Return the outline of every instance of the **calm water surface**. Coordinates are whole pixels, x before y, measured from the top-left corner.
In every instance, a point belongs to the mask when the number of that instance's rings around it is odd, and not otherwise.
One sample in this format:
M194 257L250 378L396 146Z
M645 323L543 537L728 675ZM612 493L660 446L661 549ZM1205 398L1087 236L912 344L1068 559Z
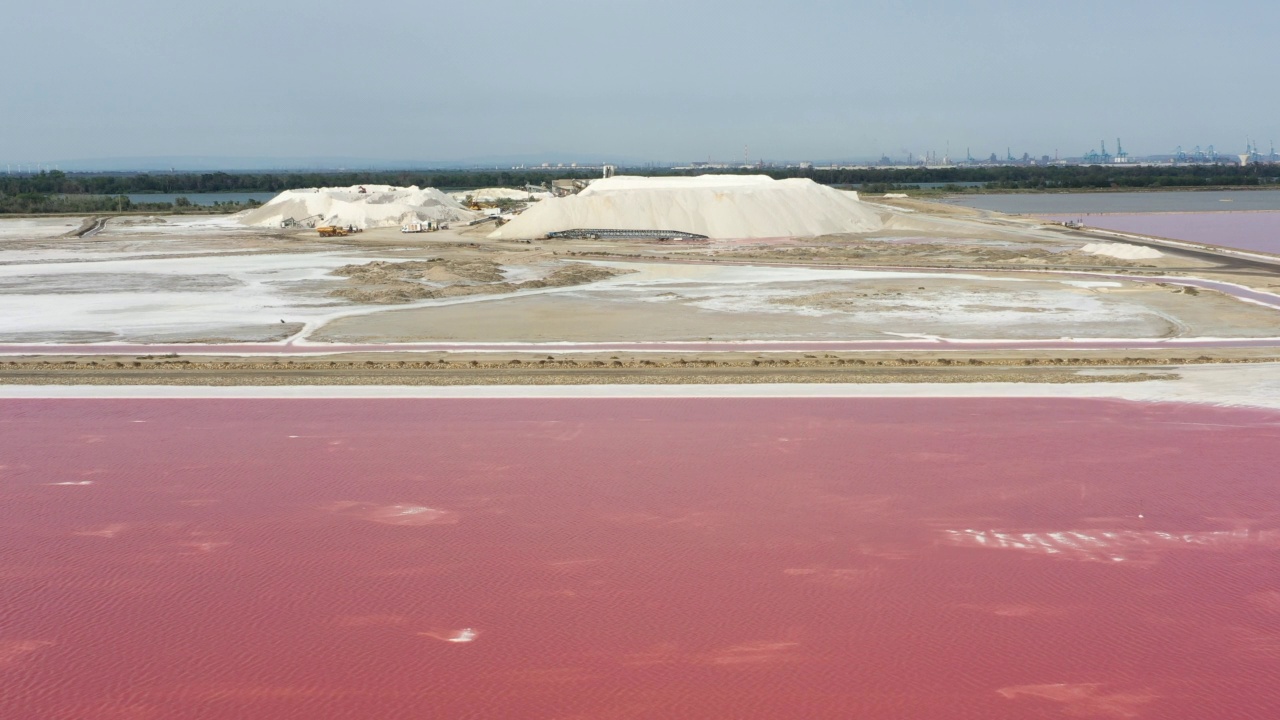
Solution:
M0 409L0 718L623 718L1277 718L1280 712L1280 519L1280 413L1164 404L1055 400L7 400Z
M173 203L178 197L186 197L194 205L210 206L216 203L227 202L245 203L253 199L264 204L275 197L276 193L267 192L265 193L214 193L132 194L126 195L133 203Z
M1210 213L1160 213L1046 216L1046 219L1082 222L1091 227L1141 234L1273 254L1280 254L1280 212L1214 212Z
M1173 191L1165 192L1041 193L980 195L949 198L945 202L970 207L1012 214L1071 214L1177 212L1203 212L1265 210L1280 211L1280 190L1238 190L1234 191Z

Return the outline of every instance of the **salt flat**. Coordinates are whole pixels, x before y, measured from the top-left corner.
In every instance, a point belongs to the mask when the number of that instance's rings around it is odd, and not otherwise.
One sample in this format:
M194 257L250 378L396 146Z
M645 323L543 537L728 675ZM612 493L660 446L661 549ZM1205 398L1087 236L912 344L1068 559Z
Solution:
M790 193L829 195L879 219L859 232L813 237L760 238L743 228L741 237L681 244L618 240L527 241L492 237L492 224L414 235L383 227L344 238L319 238L312 229L281 229L272 209L254 226L228 216L119 216L90 238L65 237L80 219L0 220L0 342L345 342L514 342L867 340L923 335L960 340L1089 338L1257 338L1278 336L1277 310L1239 301L1213 290L1193 293L1177 286L1116 276L1125 272L1222 279L1256 289L1276 289L1260 276L1234 276L1202 257L1146 252L1118 243L1087 242L1046 225L930 213L925 203L906 209L864 202L844 192L782 185ZM588 201L643 190L684 193L737 193L748 199L774 185L747 178L726 189L718 178L648 183L617 177L577 197ZM394 205L363 201L402 192L375 188L340 201L373 208ZM725 211L744 223L755 216L741 207ZM618 275L603 278L574 268L606 268ZM280 202L319 202L322 192ZM547 284L545 279L564 272L578 276Z
M371 313L334 320L310 334L311 339L340 342L403 341L609 341L643 337L650 340L871 339L912 332L954 339L1119 338L1196 337L1271 337L1277 334L1280 311L1248 304L1214 292L1193 296L1142 282L1056 278L1051 274L952 273L793 267L602 263L607 266L636 271L587 286L501 300Z
M328 272L361 258L341 253L304 254L205 254L173 258L99 257L95 262L69 261L16 262L0 265L0 337L11 339L28 338L35 341L99 333L103 339L139 338L143 339L221 337L244 339L279 335L281 324L296 332L297 322L332 311L334 301L320 293L324 285L338 282Z

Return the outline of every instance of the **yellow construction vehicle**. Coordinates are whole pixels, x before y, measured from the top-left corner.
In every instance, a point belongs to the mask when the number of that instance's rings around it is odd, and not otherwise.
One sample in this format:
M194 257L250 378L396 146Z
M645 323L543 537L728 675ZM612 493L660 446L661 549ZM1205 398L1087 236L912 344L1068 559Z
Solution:
M345 237L351 233L345 228L337 226L322 226L317 228L317 231L321 237Z

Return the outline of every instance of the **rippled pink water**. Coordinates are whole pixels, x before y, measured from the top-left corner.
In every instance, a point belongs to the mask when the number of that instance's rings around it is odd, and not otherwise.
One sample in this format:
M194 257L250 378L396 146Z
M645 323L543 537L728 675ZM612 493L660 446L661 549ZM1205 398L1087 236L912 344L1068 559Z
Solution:
M1258 212L1156 213L1072 215L1044 216L1057 221L1081 221L1091 227L1134 233L1214 245L1236 249L1280 254L1280 212Z
M1048 718L1280 718L1280 413L1097 401L979 400L681 400L41 400L0 402L0 717L5 718Z

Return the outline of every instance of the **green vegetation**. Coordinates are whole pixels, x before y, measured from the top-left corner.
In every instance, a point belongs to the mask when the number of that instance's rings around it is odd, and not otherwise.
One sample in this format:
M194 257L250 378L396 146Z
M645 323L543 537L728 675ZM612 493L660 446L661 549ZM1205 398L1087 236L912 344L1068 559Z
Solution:
M184 197L178 197L172 202L135 202L124 196L80 195L48 195L32 192L13 195L0 195L0 215L9 214L89 214L153 212L159 213L228 214L258 206L262 203L251 201L245 203L221 202L210 205L195 205Z
M221 203L215 206L195 206L181 196L173 203L131 203L125 194L166 193L275 192L290 189L321 186L384 185L434 187L445 189L539 185L555 179L596 178L596 170L566 169L534 170L499 171L460 170L303 173L79 174L54 171L28 176L0 176L0 214L140 212L234 212L257 204ZM1280 166L1268 165L1094 166L1022 166L919 168L715 170L711 172L763 173L775 178L806 177L827 185L857 185L870 193L918 188L921 183L945 184L933 192L956 193L964 192L1190 188L1271 186L1280 182ZM655 175L695 175L704 171L635 168L628 172ZM965 186L959 183L983 183L982 187Z
M251 173L149 174L113 175L48 172L27 176L0 176L0 195L5 197L28 193L48 195L87 195L116 196L126 194L160 193L279 192L290 189L324 186L384 185L448 188L465 188L522 186L527 183L538 184L561 178L594 178L599 174L593 170L567 170L563 172L515 171L427 171L292 173Z
M178 197L172 202L132 202L125 193L160 192L148 186L151 176L97 176L68 174L54 170L30 176L0 177L0 214L102 213L163 212L231 213L259 205L259 203L220 202L210 206L196 206L186 197ZM163 176L171 179L186 178L173 184L178 187L177 192L194 192L181 186L199 182L198 176Z

